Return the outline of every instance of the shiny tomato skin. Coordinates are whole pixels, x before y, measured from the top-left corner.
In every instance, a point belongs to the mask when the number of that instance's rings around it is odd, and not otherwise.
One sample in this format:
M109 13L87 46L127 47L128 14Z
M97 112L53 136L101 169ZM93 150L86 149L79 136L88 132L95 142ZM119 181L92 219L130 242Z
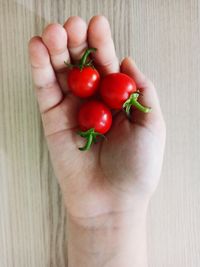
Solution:
M94 100L91 100L91 101L84 103L79 110L78 119L79 126L82 131L86 131L94 127L94 131L100 133L100 134L104 134L109 131L110 128L112 123L112 115L109 109L102 102Z
M98 88L100 79L100 76L97 70L91 67L84 67L81 71L81 69L77 67L73 67L69 72L67 78L68 86L69 88L75 96L77 96L81 98L86 98L91 96L95 93Z
M122 109L124 103L130 96L133 93L137 90L136 84L134 80L132 78L125 74L121 73L111 73L104 77L102 81L101 82L100 89L100 93L103 100L106 105L112 109Z

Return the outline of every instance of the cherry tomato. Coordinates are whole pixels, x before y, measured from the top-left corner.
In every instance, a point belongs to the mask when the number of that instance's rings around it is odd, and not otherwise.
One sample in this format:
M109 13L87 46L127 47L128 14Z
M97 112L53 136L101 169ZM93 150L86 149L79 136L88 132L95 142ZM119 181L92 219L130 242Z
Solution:
M91 147L92 143L97 141L97 137L102 135L109 131L110 128L112 123L112 115L109 109L102 102L94 100L91 100L91 101L84 103L81 107L79 111L78 117L78 121L81 132L79 132L79 135L87 139L86 145L82 148L78 148L81 150L87 150Z
M68 80L67 78L69 88L72 92L75 95L82 98L86 98L91 96L95 93L98 88L100 79L100 76L97 70L91 67L83 67L82 71L80 68L76 67L75 67L71 69L68 74Z
M92 64L92 61L88 61L88 57L91 52L95 52L97 50L94 48L88 48L85 52L81 59L79 63L74 65L70 64L67 64L70 69L67 76L68 87L72 92L75 95L82 98L86 98L91 96L95 93L98 88L100 80L100 76L98 72L94 67Z
M139 91L137 89L135 81L132 78L125 74L121 73L112 73L104 77L101 83L100 88L100 93L103 100L110 108L119 110L120 109L125 108L127 113L129 114L131 106L134 106L141 111L146 113L150 111L150 108L142 106L137 100L139 95L140 95Z

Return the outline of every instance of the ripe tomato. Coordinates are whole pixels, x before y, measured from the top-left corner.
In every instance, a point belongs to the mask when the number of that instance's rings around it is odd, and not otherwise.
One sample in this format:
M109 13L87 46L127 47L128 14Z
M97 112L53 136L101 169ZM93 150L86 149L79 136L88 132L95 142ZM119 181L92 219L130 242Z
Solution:
M134 106L141 111L146 113L150 111L150 108L142 106L137 100L140 93L137 90L136 84L134 80L127 75L122 73L112 73L104 77L101 83L100 89L100 93L103 100L108 106L109 107L113 109L120 109L125 108L127 113L129 114L131 106Z
M67 76L67 80L69 88L72 92L75 95L82 98L86 98L91 96L95 93L98 88L100 79L100 76L98 72L94 67L92 64L92 60L88 62L88 57L90 53L96 51L96 49L94 48L88 48L83 55L79 63L74 65L70 64L66 65L71 68Z
M96 91L98 87L100 79L100 76L97 70L91 67L83 67L82 71L81 69L77 67L73 67L69 72L67 78L69 88L72 92L75 95L82 98L86 98L92 96Z
M78 121L81 132L79 132L79 135L87 139L86 145L82 148L78 148L81 150L87 150L91 147L92 143L97 141L97 137L99 136L103 136L106 132L108 132L111 126L112 122L112 115L110 111L102 102L94 100L91 100L91 101L84 103L81 107L79 111L78 117Z

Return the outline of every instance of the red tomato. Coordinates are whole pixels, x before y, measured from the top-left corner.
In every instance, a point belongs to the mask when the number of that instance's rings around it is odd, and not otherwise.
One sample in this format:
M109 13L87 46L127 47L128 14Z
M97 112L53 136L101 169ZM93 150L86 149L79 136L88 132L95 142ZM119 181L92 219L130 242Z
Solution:
M136 92L137 89L134 80L129 77L128 75L121 73L113 73L104 77L104 78L101 83L100 92L103 100L110 108L115 109L120 109L122 108L125 101L129 98L132 93Z
M65 63L68 67L72 68L69 72L67 78L67 80L69 88L73 93L75 95L82 98L86 98L91 96L95 93L98 88L99 83L100 79L100 76L98 72L94 67L91 60L88 58L91 53L96 52L97 48L87 48L85 51L78 64L71 64Z
M110 111L102 102L94 100L91 100L91 101L84 103L80 109L78 117L78 121L80 128L82 131L86 131L92 128L93 128L95 132L97 132L101 134L105 134L110 128L112 123L112 116Z
M84 103L79 110L78 119L79 126L82 132L79 132L79 135L87 139L86 145L82 148L78 148L81 150L88 150L94 141L95 142L96 142L96 138L97 136L101 136L107 132L108 132L111 126L112 122L112 115L110 111L102 102L94 100L91 100L91 101Z
M95 93L98 88L100 79L100 76L97 70L91 67L83 67L83 69L81 69L77 67L73 67L69 72L67 78L69 88L72 92L75 95L82 98L86 98L91 96Z
M101 83L100 88L100 93L103 100L108 106L109 107L113 109L120 109L125 108L128 115L131 107L134 106L139 110L146 113L150 111L150 108L142 106L137 100L140 93L137 90L136 84L134 80L132 78L125 74L121 73L112 73L104 77Z

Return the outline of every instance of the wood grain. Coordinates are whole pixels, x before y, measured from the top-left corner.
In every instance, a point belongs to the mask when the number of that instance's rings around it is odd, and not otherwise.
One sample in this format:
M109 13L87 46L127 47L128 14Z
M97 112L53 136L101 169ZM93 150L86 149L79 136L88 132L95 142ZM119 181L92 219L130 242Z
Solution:
M200 2L196 0L133 0L64 0L55 1L51 0L40 1L36 0L0 0L0 267L67 267L66 242L65 230L66 224L65 214L59 189L52 170L34 95L27 54L27 43L30 37L41 33L44 26L51 22L58 22L63 23L69 15L79 15L87 20L95 14L104 14L110 21L117 52L120 58L125 55L133 56L137 63L155 83L159 94L167 125L168 136L162 178L158 189L151 204L148 221L148 235L150 267L195 267L200 266L200 164L200 110L199 106L200 76Z

